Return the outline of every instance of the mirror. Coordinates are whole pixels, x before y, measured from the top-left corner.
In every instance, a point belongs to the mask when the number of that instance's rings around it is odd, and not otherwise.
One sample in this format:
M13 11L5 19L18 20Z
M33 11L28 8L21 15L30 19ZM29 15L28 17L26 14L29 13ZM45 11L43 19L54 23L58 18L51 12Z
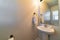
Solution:
M58 26L59 22L58 9L58 0L50 0L52 1L43 0L45 1L41 3L40 10L40 14L42 14L42 18L44 19L41 19L45 21L43 22L41 23L47 24L45 23L50 24L52 24ZM40 16L39 15L39 17L40 17Z

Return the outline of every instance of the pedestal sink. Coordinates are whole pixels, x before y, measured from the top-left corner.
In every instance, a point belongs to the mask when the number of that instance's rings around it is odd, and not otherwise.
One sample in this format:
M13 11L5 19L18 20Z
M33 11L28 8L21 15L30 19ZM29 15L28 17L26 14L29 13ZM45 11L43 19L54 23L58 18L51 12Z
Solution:
M50 26L44 27L46 26L38 26L37 29L42 32L42 40L48 40L48 35L50 35L54 33L54 28L53 28Z

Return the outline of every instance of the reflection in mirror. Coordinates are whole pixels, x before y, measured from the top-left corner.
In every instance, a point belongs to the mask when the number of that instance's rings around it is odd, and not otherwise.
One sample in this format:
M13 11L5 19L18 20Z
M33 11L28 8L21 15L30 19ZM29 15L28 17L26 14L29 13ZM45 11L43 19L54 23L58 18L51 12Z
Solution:
M59 22L58 13L58 4L51 7L51 17L52 15L51 19L51 23L58 26Z
M47 12L43 14L44 18L44 23L46 23L50 24L50 11L48 10Z
M54 20L58 20L58 10L53 11L53 15L52 13L53 17L52 19Z
M43 14L43 17L42 17L44 21L44 24L48 23L46 24L51 24L57 26L58 26L59 22L59 20L58 16L59 18L58 13L58 0L50 1L49 2L46 0L41 4L44 4L40 6L40 14ZM40 16L39 15L39 17L40 17Z

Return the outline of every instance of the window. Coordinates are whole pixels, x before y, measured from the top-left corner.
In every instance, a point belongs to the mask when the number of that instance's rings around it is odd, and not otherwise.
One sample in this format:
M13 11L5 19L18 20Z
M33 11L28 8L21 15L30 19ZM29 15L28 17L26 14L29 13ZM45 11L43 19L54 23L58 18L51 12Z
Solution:
M56 20L58 20L58 10L52 12L54 13L52 14L53 18L51 19Z
M45 13L44 16L44 20L45 20L49 21L50 19L50 12L49 11Z

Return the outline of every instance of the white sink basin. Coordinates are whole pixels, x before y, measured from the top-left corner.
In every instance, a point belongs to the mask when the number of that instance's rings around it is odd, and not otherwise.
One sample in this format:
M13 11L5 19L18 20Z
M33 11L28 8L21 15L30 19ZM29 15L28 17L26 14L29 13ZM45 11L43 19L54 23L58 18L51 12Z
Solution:
M54 28L51 28L51 25L50 27L38 26L37 29L48 34L53 34L54 32Z
M47 25L47 27L41 26L39 26L36 28L42 32L42 40L48 40L48 33L49 35L54 33L54 31L55 33L54 28L51 27L53 26Z

